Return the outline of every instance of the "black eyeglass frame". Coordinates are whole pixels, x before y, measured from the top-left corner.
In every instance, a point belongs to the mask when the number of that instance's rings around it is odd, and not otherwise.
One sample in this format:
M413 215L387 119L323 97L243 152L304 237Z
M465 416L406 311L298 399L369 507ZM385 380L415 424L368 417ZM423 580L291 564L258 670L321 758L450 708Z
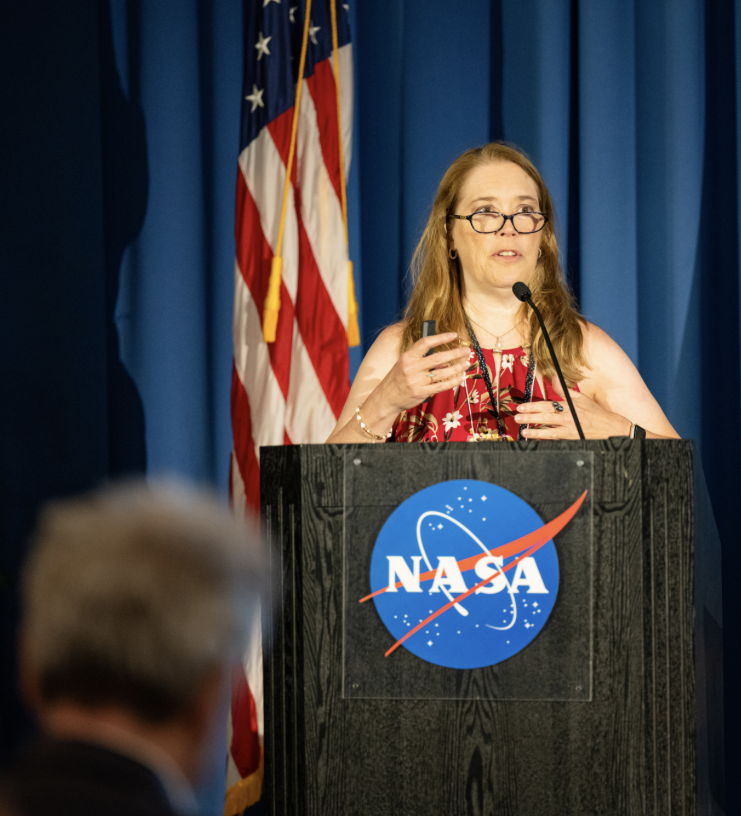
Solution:
M475 215L483 214L494 215L494 213L482 213L482 211L478 211L467 216L451 214L447 217L462 220L468 220L473 230L480 234L495 234L503 229L506 225L506 221L510 220L515 231L519 234L535 234L543 230L549 220L548 216L541 212L517 213L510 215L506 215L500 212L496 214L504 219L499 229L489 233L482 232L476 229L472 220ZM543 223L540 228L530 232L522 232L518 230L514 223L514 217L518 215L538 215L543 217Z

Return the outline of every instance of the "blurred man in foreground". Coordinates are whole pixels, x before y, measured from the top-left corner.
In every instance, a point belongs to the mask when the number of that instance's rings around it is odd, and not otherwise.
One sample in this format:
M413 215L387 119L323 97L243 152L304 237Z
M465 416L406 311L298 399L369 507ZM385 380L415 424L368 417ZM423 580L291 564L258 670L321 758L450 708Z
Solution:
M0 781L0 801L19 816L43 814L183 815L197 812L192 788L208 765L210 754L223 749L219 739L227 707L232 666L242 653L258 599L260 546L257 533L234 520L215 500L182 487L163 485L150 488L131 484L51 506L43 513L24 575L21 633L21 681L24 695L36 711L46 736L22 753Z

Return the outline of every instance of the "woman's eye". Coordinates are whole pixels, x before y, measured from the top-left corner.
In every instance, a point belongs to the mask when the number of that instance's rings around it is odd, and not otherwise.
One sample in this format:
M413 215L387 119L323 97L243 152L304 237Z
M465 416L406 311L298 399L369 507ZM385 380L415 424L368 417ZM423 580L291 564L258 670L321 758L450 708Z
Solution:
M533 207L529 205L524 205L517 211L519 212L526 213L530 213L535 211Z
M490 208L483 208L479 210L474 214L482 213L493 214L499 215L499 213L497 210Z

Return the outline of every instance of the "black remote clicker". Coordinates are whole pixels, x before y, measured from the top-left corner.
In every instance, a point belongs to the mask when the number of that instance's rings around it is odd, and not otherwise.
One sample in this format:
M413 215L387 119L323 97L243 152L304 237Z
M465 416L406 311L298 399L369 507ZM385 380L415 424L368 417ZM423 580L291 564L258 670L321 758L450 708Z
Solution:
M423 322L422 333L422 338L430 337L436 334L436 322L433 320L428 320ZM426 352L425 357L431 355L435 350L433 347Z

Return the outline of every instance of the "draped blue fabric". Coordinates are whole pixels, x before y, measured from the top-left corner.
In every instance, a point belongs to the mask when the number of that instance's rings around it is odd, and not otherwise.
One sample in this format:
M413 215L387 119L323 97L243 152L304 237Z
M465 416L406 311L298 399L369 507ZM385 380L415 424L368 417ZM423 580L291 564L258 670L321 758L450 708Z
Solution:
M149 473L174 472L198 481L214 482L225 488L231 438L229 405L232 347L231 331L234 257L234 194L239 138L239 109L242 74L242 9L239 0L145 3L134 0L110 0L113 57L126 106L142 116L140 155L132 156L132 144L109 119L105 133L131 165L121 170L143 176L136 194L141 201L122 200L114 189L108 200L117 213L134 206L145 209L140 228L126 247L120 264L120 286L115 312L115 324L121 344L121 357L143 402L143 438ZM141 464L124 460L123 467Z
M439 179L452 160L466 148L489 141L490 58L489 43L490 4L484 0L461 4L409 0L403 3L358 3L355 35L359 125L357 135L360 182L361 235L359 248L363 266L363 333L366 349L381 328L399 317L409 290L408 265L423 228Z
M609 332L631 356L680 435L698 439L724 548L724 577L727 768L738 766L741 664L733 645L733 624L741 609L734 578L741 566L734 515L741 493L739 253L741 157L741 0L551 0L547 2L351 0L351 27L356 60L355 146L348 187L351 253L355 266L364 350L382 327L398 319L409 289L409 263L438 182L449 162L466 148L502 137L524 147L539 167L555 199L562 260L586 316ZM225 488L231 437L229 416L234 201L242 68L242 5L240 0L82 0L72 5L29 0L3 8L0 31L4 109L0 243L0 327L3 397L0 515L7 544L0 553L0 595L3 617L0 737L7 748L26 728L11 686L15 589L27 533L42 500L93 485L112 474L173 472ZM729 774L728 809L740 807L739 783ZM363 349L351 354L355 370Z

